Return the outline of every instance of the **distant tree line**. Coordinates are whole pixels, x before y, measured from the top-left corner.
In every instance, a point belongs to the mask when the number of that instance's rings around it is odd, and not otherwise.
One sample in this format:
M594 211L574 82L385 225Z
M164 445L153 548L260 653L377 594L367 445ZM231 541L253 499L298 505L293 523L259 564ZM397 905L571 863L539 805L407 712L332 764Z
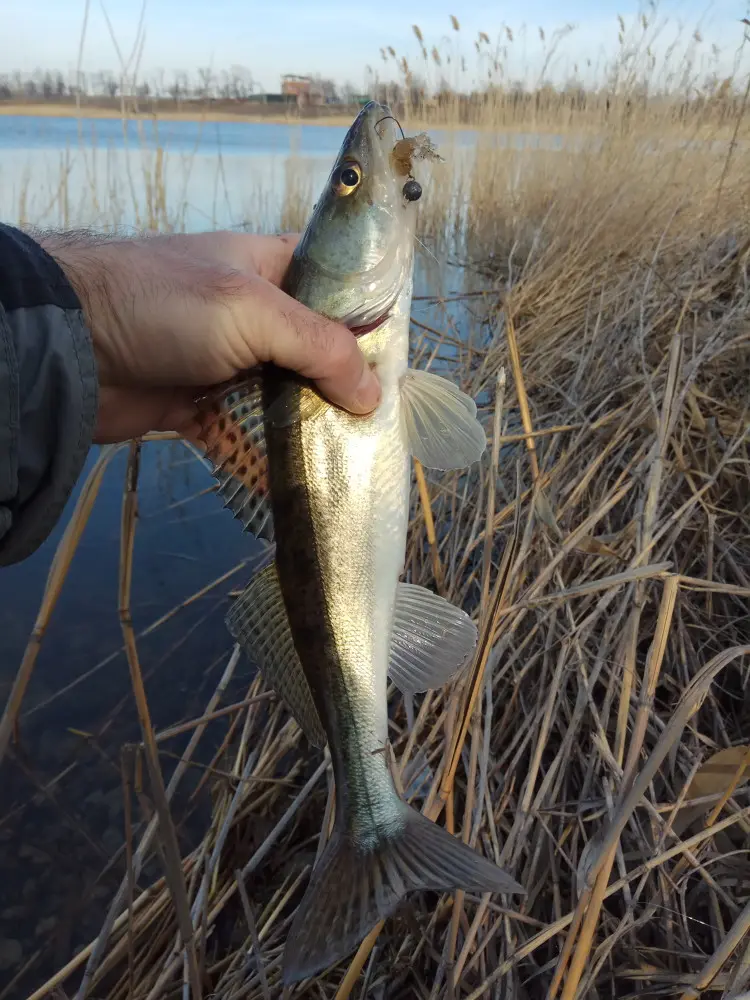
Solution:
M119 76L111 71L83 72L38 69L30 73L18 71L0 72L0 100L47 101L81 98L121 98L180 102L199 100L246 101L263 92L263 88L249 68L241 65L234 65L226 70L215 71L209 67L200 67L193 72L178 70L168 73L164 70L158 70L149 77L140 80ZM340 87L333 81L312 75L313 84L324 94L326 103L349 102L357 93L350 83Z
M731 121L740 113L744 97L732 79L709 78L698 88L674 92L658 91L637 83L624 87L609 83L590 88L574 78L561 85L545 82L530 88L520 81L492 82L469 93L454 90L444 78L428 87L423 78L409 68L404 61L401 81L381 82L369 67L364 91L317 76L310 77L326 104L355 104L363 94L390 105L396 114L419 109L426 119L448 113L451 119L471 123L488 112L496 124L516 122L542 116L559 120L586 115L626 123L633 118L669 108L669 116L678 122ZM158 105L198 101L239 103L257 100L265 91L248 67L235 65L219 72L204 66L192 72L158 70L148 78L137 80L119 76L110 71L64 73L59 70L45 70L0 72L0 100L26 102L68 102L80 98L111 104L125 99L131 106L143 103Z

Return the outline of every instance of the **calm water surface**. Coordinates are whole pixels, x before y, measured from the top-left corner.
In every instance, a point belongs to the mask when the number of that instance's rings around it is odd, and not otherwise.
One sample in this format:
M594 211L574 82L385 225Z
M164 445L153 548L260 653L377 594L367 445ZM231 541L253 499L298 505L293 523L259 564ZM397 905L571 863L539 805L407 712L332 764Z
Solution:
M145 226L154 215L160 224L188 230L240 225L261 231L275 230L284 220L284 209L303 203L310 205L324 181L346 130L343 126L225 122L170 122L95 120L0 116L0 216L7 219L19 218L38 225ZM520 150L559 149L564 145L562 136L525 133L482 135L482 141ZM439 148L470 157L477 140L476 131L434 130L431 134Z
M8 117L0 119L0 214L5 218L22 218L36 225L148 226L153 219L161 227L194 230L244 224L254 230L264 231L277 228L285 195L303 193L306 198L322 183L346 129L334 127L260 125L235 123L128 122L126 128L117 120L85 120L21 117ZM290 174L289 164L293 160L296 169Z
M97 933L107 903L123 872L122 862L107 872L107 861L122 844L121 746L139 737L117 611L120 521L127 448L112 459L50 622L21 712L20 743L3 763L0 791L0 993L26 963L31 965L6 995L23 998ZM0 116L0 219L43 226L145 226L150 218L176 229L197 230L228 226L269 232L300 224L324 182L346 129L337 127L169 122L157 125L86 120ZM132 607L139 648L155 728L201 715L232 650L222 619L230 603L229 590L245 583L258 548L208 491L213 482L206 468L179 442L144 444L140 480ZM49 540L26 562L0 571L0 706L4 704L37 615L51 561L81 484ZM461 290L462 273L419 256L415 294ZM209 811L206 799L188 808L186 793L175 808L185 821L183 847L201 835ZM464 315L457 306L439 315L430 304L415 304L416 315L431 325L461 327ZM243 659L225 701L241 698L253 670ZM205 743L216 748L227 730L225 721L208 732ZM446 140L470 151L472 135L453 132ZM81 482L99 454L93 448ZM169 748L176 754L185 743L177 740ZM188 792L197 779L194 775L184 784ZM166 775L175 762L164 758Z

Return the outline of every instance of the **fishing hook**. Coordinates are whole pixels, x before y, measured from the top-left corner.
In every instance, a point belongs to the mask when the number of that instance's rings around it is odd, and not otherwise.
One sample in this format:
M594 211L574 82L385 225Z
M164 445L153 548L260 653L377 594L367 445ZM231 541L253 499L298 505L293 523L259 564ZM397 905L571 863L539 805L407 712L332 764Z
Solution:
M410 169L407 181L403 189L403 194L407 201L417 201L421 197L422 191L422 187L415 179ZM388 115L378 120L374 127L376 131L381 122L389 119L395 122L401 133L403 141L406 137L404 131L399 121L393 115Z
M405 134L403 129L399 121L395 117L391 115L387 115L377 121L375 125L376 130L381 122L389 119L394 121L399 129L403 138L405 139Z

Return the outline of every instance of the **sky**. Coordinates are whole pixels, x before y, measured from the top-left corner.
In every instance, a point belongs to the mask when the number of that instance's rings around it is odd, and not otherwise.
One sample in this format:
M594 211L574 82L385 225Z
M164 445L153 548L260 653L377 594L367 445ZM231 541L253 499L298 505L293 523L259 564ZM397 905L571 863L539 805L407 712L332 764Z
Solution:
M675 39L683 52L697 26L701 34L696 63L702 73L715 69L721 77L730 74L743 34L739 18L748 15L748 0L672 0L658 5L656 14L633 0L524 0L523 4L485 0L409 0L263 0L145 0L145 36L137 72L140 80L181 70L195 75L199 66L217 71L237 65L248 68L263 91L278 91L281 73L317 73L364 90L370 66L379 79L396 79L394 65L381 62L380 49L390 45L417 70L422 59L411 25L418 24L428 46L454 53L454 68L463 54L469 67L463 85L471 85L479 74L473 45L479 31L489 34L494 48L499 37L507 48L507 76L533 83L544 69L547 77L558 83L578 72L583 79L593 78L618 47L618 13L625 18L631 42L641 35L636 25L640 9L648 11L650 46L661 64ZM111 71L118 75L137 40L142 0L0 0L3 29L0 35L0 72L59 69L67 74L76 70L84 16L88 10L80 66L85 72ZM575 26L548 57L553 33L568 23ZM448 17L456 14L461 30L454 33ZM506 26L513 32L513 43L507 43ZM539 39L539 25L545 30L546 41ZM431 69L433 83L440 71ZM721 51L712 56L712 45Z

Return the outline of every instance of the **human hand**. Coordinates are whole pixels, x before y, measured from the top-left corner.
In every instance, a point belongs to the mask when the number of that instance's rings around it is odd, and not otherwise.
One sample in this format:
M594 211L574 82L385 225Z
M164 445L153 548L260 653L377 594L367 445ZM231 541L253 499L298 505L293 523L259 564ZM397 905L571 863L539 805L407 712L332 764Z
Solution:
M380 389L351 332L301 305L279 289L298 236L262 236L225 232L199 234L153 235L131 239L98 237L84 233L45 234L36 238L59 263L79 297L93 340L99 373L100 397L95 441L101 443L126 440L153 430L174 430L192 436L196 390L222 381L267 360L311 378L331 401L359 414L369 412L378 404Z

